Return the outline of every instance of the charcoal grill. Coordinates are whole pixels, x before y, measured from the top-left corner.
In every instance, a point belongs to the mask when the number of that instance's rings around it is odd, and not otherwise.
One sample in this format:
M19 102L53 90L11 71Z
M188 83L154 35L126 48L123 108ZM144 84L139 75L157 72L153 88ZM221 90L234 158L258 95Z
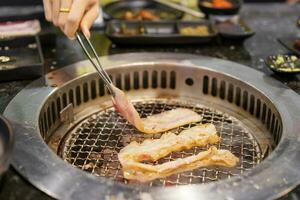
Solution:
M177 199L185 198L194 199L273 199L284 195L300 183L300 148L298 132L300 131L300 111L298 95L277 81L249 68L236 63L213 58L183 54L151 53L134 53L110 56L101 58L114 83L125 91L143 117L178 107L189 108L202 115L203 119L200 123L214 123L221 138L217 148L228 149L241 159L235 168L208 167L173 175L169 177L143 184L124 179L117 154L121 149L132 141L142 141L148 138L159 138L160 135L143 135L114 111L108 92L88 61L79 62L48 74L45 78L35 81L19 93L11 102L5 110L5 116L11 120L16 133L16 144L13 161L14 167L33 184L46 193L56 198L63 199ZM195 148L190 150L174 153L156 162L161 163L195 154L208 148ZM197 124L193 123L173 130L175 134Z

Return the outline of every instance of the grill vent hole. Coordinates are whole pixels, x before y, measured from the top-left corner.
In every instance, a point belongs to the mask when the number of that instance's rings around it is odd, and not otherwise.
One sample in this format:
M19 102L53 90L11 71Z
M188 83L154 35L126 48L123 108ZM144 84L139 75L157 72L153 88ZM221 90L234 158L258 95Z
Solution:
M49 128L50 128L52 124L51 120L50 107L47 107L47 116L48 124Z
M70 89L69 92L69 103L72 103L74 106L74 93L72 89Z
M65 92L62 97L63 101L63 107L66 107L67 105L67 96Z
M53 101L51 104L51 108L52 120L54 124L56 120L56 113L55 104Z
M261 110L261 100L259 99L257 99L257 101L256 105L257 103L256 108L256 118L259 119L260 118Z
M203 92L204 94L208 94L209 82L209 77L208 76L204 76L203 81Z
M83 85L83 101L86 102L90 99L89 98L88 85L89 84L85 83Z
M214 78L212 80L212 88L211 92L212 96L217 96L217 80L218 79Z
M45 111L43 114L44 116L43 117L44 121L43 119L45 126L44 124L45 129L45 133L48 132L49 128L47 119L47 115Z
M149 80L148 73L149 72L145 71L143 73L143 88L147 89L149 86L148 82Z
M152 88L157 88L158 85L157 80L158 82L158 78L157 75L158 77L158 72L157 71L153 71L152 74Z
M91 82L91 98L94 99L95 99L97 95L96 92L96 82L97 81L93 80Z
M77 86L76 89L76 101L77 105L80 105L81 103L81 93L80 86ZM65 105L64 107L66 107Z
M233 89L234 91L233 87L234 88L232 84L229 85L227 100L228 98L228 100L231 104L233 101Z
M125 90L128 91L131 89L130 80L130 74L129 73L125 75L125 81L124 79L125 83Z
M171 89L175 89L176 87L176 73L173 71L171 71L170 76L170 87Z
M105 92L104 85L104 83L102 79L99 79L99 94L100 96L104 96Z
M167 75L166 71L162 71L161 74L161 88L165 89L167 84Z
M265 124L266 120L266 111L267 113L266 108L266 104L263 104L262 117L262 123Z
M255 99L254 95L251 95L250 98L250 106L249 111L253 116L254 112L255 103Z
M116 85L116 87L119 87L117 88L122 89L122 85L121 74L117 74L115 81Z
M57 111L58 116L60 116L59 113L60 115L61 108L61 104L60 97L59 97L56 99Z
M235 104L238 106L240 106L241 100L241 89L238 87L236 87L236 93L235 100Z
M220 97L221 99L225 99L225 94L226 96L225 92L226 94L226 85L225 81L221 81L220 90Z
M193 86L194 84L194 80L191 78L187 78L185 81L185 83L189 86Z
M138 72L134 72L134 89L139 89L140 85L139 87L139 73Z
M271 125L271 131L274 136L274 132L275 126L274 128L275 122L275 116L276 115L272 114Z
M268 109L267 119L266 126L267 124L267 129L270 129L271 115L271 111L272 110Z
M249 92L245 91L243 93L243 109L246 110L248 109L248 93Z

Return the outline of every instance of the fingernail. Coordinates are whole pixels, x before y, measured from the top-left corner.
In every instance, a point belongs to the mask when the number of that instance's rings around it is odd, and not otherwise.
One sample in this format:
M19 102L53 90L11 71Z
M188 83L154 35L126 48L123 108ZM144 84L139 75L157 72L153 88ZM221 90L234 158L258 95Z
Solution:
M87 32L85 28L83 31L84 35L88 38L90 38L90 32L88 30Z

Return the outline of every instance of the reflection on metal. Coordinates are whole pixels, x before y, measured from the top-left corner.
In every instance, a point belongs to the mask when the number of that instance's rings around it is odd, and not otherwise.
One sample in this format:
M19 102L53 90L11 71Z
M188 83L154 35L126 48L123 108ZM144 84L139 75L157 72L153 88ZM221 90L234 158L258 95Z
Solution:
M181 199L185 198L196 199L275 199L288 192L300 183L300 173L296 170L300 168L299 103L300 97L294 92L275 80L243 65L218 59L184 54L152 53L134 53L102 57L101 61L115 84L127 92L129 98L133 100L143 116L178 106L190 107L204 116L204 122L214 122L223 141L218 146L229 149L241 158L240 168L226 169L206 168L180 174L145 185L130 183L122 179L120 167L114 153L132 140L143 140L145 136L139 133L123 119L113 111L108 92L88 61L79 62L48 74L48 86L44 86L44 80L40 79L29 85L16 96L7 107L4 114L12 122L16 137L13 161L13 165L24 177L41 190L58 199L74 200L89 199ZM196 152L200 149L170 155L165 161ZM74 113L74 122L69 121ZM164 187L162 186L176 185L176 187ZM53 88L53 83L59 87ZM73 104L73 111L69 107Z
M267 158L267 157L271 152L271 148L269 144L268 147L267 145L263 151L261 159L263 159Z

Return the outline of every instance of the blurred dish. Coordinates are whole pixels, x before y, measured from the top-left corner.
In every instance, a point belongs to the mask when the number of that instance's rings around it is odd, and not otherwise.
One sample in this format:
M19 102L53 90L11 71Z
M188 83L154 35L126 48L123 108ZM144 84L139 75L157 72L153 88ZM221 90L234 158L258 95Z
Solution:
M171 1L165 0L153 0L161 4L163 4L167 6L183 12L187 14L191 15L195 17L203 18L205 17L204 13L201 12L197 10L192 9L188 7L186 7L180 4L169 2Z
M210 35L209 27L205 25L197 25L195 26L187 26L183 28L180 28L179 31L181 35L200 36L205 36Z
M184 13L180 11L159 3L154 1L142 0L121 0L123 1L119 1L113 2L108 4L103 7L104 14L104 18L107 20L115 19L136 20L169 20L180 19L182 18Z
M28 36L24 37L9 38L0 40L0 81L22 80L29 79L37 78L43 74L44 57L42 51L40 41L38 36Z
M235 23L229 20L228 21L220 22L216 22L216 26L221 37L225 38L226 39L239 40L243 40L248 38L254 35L256 33L242 20L240 19L236 22L238 23Z
M189 22L178 21L128 21L112 20L107 24L106 34L114 43L119 44L151 45L157 44L162 45L167 44L171 45L182 44L197 44L210 42L214 38L217 36L217 32L215 28L209 21L205 20Z
M223 9L228 9L233 8L233 3L228 0L212 0L210 1L206 0L208 1L203 1L202 5L210 8Z
M242 2L241 0L198 0L198 6L202 12L206 14L207 15L213 14L214 15L232 15L237 14L240 9Z
M142 10L137 13L135 13L131 11L127 11L123 14L122 19L127 20L160 20L160 17L154 14L154 12L150 10L142 9L144 10Z
M269 56L265 61L266 65L273 71L277 73L290 74L295 74L300 73L300 60L297 56L293 55L272 55L274 56Z
M294 43L294 48L300 51L300 39L296 39Z

